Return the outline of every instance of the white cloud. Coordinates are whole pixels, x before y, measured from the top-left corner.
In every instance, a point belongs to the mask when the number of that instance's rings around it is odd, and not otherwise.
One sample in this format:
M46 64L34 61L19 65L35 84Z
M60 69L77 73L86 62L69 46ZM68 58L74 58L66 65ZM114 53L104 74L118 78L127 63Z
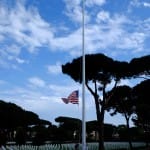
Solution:
M82 22L82 0L64 0L66 6L66 10L65 13L70 19L76 23L81 24ZM85 6L90 7L92 7L96 5L99 6L103 6L101 5L105 4L106 1L104 0L87 0L83 3L85 3ZM89 21L90 23L91 17L88 11L87 12L85 8L84 13L85 23L86 25Z
M64 97L71 93L72 91L77 90L81 90L80 87L81 89L81 85L78 84L80 83L75 83L73 80L68 82L64 81L63 83L60 84L62 85L58 84L50 84L48 87L49 91L51 91L55 96Z
M16 58L16 61L20 64L28 63L26 61L20 58Z
M83 1L79 0L73 0L75 1L69 0L64 0L66 7L66 9L65 14L73 21L79 24L80 23L81 25L82 21L82 6L81 2ZM86 10L84 14L85 20L85 22L89 22L90 18L90 17L87 11Z
M2 80L0 80L0 85L3 85L7 83L6 81Z
M132 87L134 86L133 82L132 82L128 79L123 79L125 80L121 80L119 84L121 86L126 85Z
M144 7L142 6L146 7L150 7L150 3L145 1L144 3L144 1L136 0L132 0L130 3L129 7L129 11L132 11L132 7Z
M6 50L7 52L8 53L12 55L18 56L19 55L21 51L19 46L12 44L9 48L8 45Z
M99 49L105 49L111 46L116 46L116 48L118 43L120 40L120 36L121 38L124 33L123 24L126 23L128 23L128 20L123 16L117 16L113 18L110 18L108 13L104 12L98 14L101 14L101 18L97 18L97 21L99 21L99 23L94 25L92 25L86 28L85 31L85 42L87 47L89 51L95 51ZM103 22L101 22L102 20L103 18ZM105 13L105 17L104 15ZM104 25L103 23L104 21Z
M61 34L61 37L59 34L55 34L58 30L49 23L44 20L40 15L38 11L34 6L26 8L24 3L17 1L17 4L13 7L9 9L4 5L0 5L0 42L4 47L0 49L0 53L2 57L0 61L0 65L2 66L8 67L12 66L11 62L15 60L18 64L29 62L20 57L21 52L25 47L29 52L33 53L39 50L40 47L49 47L50 50L55 50L65 51L74 56L78 56L81 55L82 43L82 28L81 26L75 30L67 34ZM99 50L103 50L103 52L110 48L115 47L113 48L121 49L120 54L123 48L124 49L136 52L140 52L143 48L144 42L149 38L149 34L150 30L148 21L144 21L138 22L139 21L132 22L127 16L123 15L115 14L113 15L106 11L102 10L96 14L96 18L94 18L96 23L94 24L90 22L91 17L90 13L86 12L87 21L85 31L85 44L87 53L98 52ZM81 0L64 0L66 7L66 14L73 20L77 22L81 22ZM97 5L101 5L105 4L105 0L87 0L88 6ZM132 5L138 5L139 1L136 0L132 1ZM135 27L128 30L130 25ZM57 73L59 67L57 65ZM51 71L55 69L54 68L49 70Z
M24 3L17 1L15 6L8 9L7 5L0 5L0 54L1 57L0 62L0 66L12 67L16 68L15 64L23 64L29 62L23 58L22 52L25 48L31 55L39 50L42 47L47 47L51 50L56 51L63 51L74 56L75 57L81 55L82 43L82 39L81 14L81 0L64 0L66 3L66 8L65 13L75 24L74 30L68 28L70 24L66 27L63 23L63 26L54 26L42 18L37 8L30 6L26 7ZM85 29L85 41L86 53L105 52L110 55L113 53L120 53L123 57L126 52L131 54L134 50L135 54L138 50L142 52L145 40L149 39L150 35L150 19L144 20L132 21L127 16L119 14L113 14L107 11L102 10L101 6L105 4L106 0L86 0L86 7L88 11L93 7L94 12L85 11L86 28ZM73 90L82 88L77 83L64 81L63 78L61 81L57 78L59 83L56 85L54 84L48 85L45 81L38 77L32 77L28 79L26 87L22 88L9 87L5 90L3 85L0 91L1 98L4 98L9 100L36 112L43 116L55 116L59 114L64 115L76 116L75 106L70 105L65 105L62 107L61 97L66 97ZM60 62L56 62L58 63L47 66L48 72L55 75L61 72ZM93 111L93 103L90 103L92 98L88 95L86 99L90 101L87 105L87 110L91 109L90 116ZM133 1L136 6L141 5L140 1ZM97 6L102 11L94 10L93 6ZM122 83L130 85L129 81L122 81ZM0 84L6 84L1 79ZM145 7L149 7L147 3L144 3ZM61 29L61 34L59 34L59 29ZM67 32L62 32L67 29ZM107 87L110 88L112 84Z
M37 77L31 77L33 78L29 78L28 80L31 85L38 87L45 87L46 84L45 81Z
M133 49L137 49L137 51L140 50L144 49L143 48L143 46L145 38L145 34L143 33L137 33L139 32L135 33L137 32L130 34L131 33L126 33L118 45L119 48L124 49L122 48Z
M6 5L1 5L0 8L1 12L0 21L0 35L4 38L2 38L1 42L6 42L8 38L14 42L15 43L23 47L28 47L28 49L26 49L30 52L34 52L37 47L40 47L47 44L50 40L53 35L52 33L52 29L49 23L48 23L42 19L37 10L33 7L25 8L24 3L22 3L19 1L17 1L15 7L13 7L10 9L7 8Z
M82 39L82 32L80 28L74 31L71 31L73 32L67 35L68 36L56 37L57 38L53 39L52 46L51 44L52 48L57 49L61 49L59 50L66 51L71 52L71 51L76 49L77 52L79 48L80 50L82 46L81 47Z
M85 3L87 6L91 6L96 5L101 6L106 3L106 0L86 0Z
M104 11L100 11L97 15L96 21L99 23L101 23L101 20L103 22L107 22L110 18L109 12Z
M146 7L150 7L150 3L146 2L145 2L142 4Z
M54 65L49 65L48 68L48 72L51 74L56 74L54 75L61 73L61 63L60 62L56 62L56 64Z
M118 55L120 50L120 54L122 53L122 49L127 51L126 52L127 54L129 49L130 51L131 52L141 52L144 48L144 43L147 38L149 38L149 34L148 33L149 29L149 25L148 21L142 22L144 21L138 22L140 21L132 21L124 15L115 14L110 16L109 12L103 10L98 13L97 14L96 20L97 24L87 24L85 30L85 42L86 52L89 53L97 52L99 50L103 50L103 52L111 47L119 49L118 51ZM76 30L64 37L60 37L54 38L52 44L53 48L55 48L68 51L75 56L77 56L81 55L82 41L82 36L81 38L82 33L82 29L81 28L77 30ZM129 29L128 27L131 26L135 28ZM110 54L110 52L106 51L106 52ZM111 52L113 54L115 52ZM144 28L142 27L145 26Z
M15 62L20 64L25 62L27 62L19 57L25 47L28 52L33 53L37 51L39 47L49 46L51 42L51 40L53 36L53 29L49 23L42 19L36 8L32 6L27 8L25 7L25 3L22 2L24 1L16 1L15 5L14 7L10 7L5 4L4 5L1 1L0 10L0 45L1 43L0 49L0 53L1 57L0 64L1 67L13 68L13 65L15 65Z
M43 80L41 83L41 79L40 79L36 77L30 79L32 84L33 81L36 85L34 86L37 86L37 84L41 86L42 84L42 89L29 87L28 88L24 87L25 88L19 87L13 87L13 88L9 86L9 87L6 88L8 89L0 88L0 92L1 98L2 99L9 102L10 101L18 105L27 110L32 111L36 113L40 116L40 118L49 120L50 121L54 121L53 119L59 116L65 116L76 117L81 115L76 113L80 111L79 110L75 105L70 104L68 105L64 104L61 98L67 96L74 90L80 88L77 88L77 84L69 83L65 82L65 84L63 85L54 85L52 84L48 86L43 86ZM0 80L0 84L4 84L5 82Z
M130 3L131 6L138 7L142 4L141 3L139 0L132 0Z
M105 11L100 11L97 15L96 22L97 20L97 24L92 24L88 25L87 23L85 30L85 41L86 53L90 53L97 52L100 50L104 50L102 51L110 54L109 55L113 54L114 56L114 51L110 52L105 49L114 48L118 49L117 53L119 54L124 53L124 55L126 51L126 55L130 50L130 53L138 53L143 51L144 50L144 43L147 38L149 38L149 21L132 21L128 18L126 16L117 14L113 15L110 16L109 12ZM82 36L81 38L82 33L82 29L81 28L77 30L76 30L64 37L59 37L55 38L52 44L53 48L55 48L63 50L69 51L70 54L73 54L73 56L77 56L81 55L82 43ZM131 29L127 27L131 26Z
M3 46L5 47L1 46L0 53L1 58L0 63L0 67L9 68L7 69L12 68L17 69L17 65L16 67L15 63L21 64L28 63L28 61L23 59L19 58L19 56L21 52L20 46L18 46L13 44L11 45L7 45Z

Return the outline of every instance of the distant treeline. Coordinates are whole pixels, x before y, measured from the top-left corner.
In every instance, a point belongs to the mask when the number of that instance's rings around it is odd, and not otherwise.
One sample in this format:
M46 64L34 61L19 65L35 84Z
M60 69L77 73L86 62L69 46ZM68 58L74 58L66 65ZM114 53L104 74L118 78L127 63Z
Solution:
M59 125L57 126L46 120L39 119L38 115L32 112L24 110L20 107L15 104L11 103L8 103L1 100L0 103L0 120L1 118L0 125L0 144L3 145L11 141L15 142L15 143L20 145L25 144L29 141L33 144L35 145L39 145L43 144L47 141L50 141L52 143L77 142L81 142L81 128L82 124L81 120L74 118L61 116L55 119L55 120ZM107 141L114 141L118 140L125 141L128 139L127 128L125 125L121 125L117 126L110 124L105 124L104 127L104 140ZM87 125L87 141L89 142L93 142L97 141L99 137L98 136L97 130L98 126L97 121L88 121L86 127ZM130 130L132 137L132 139L136 141L143 141L144 139L144 132L141 128L135 127L130 128Z

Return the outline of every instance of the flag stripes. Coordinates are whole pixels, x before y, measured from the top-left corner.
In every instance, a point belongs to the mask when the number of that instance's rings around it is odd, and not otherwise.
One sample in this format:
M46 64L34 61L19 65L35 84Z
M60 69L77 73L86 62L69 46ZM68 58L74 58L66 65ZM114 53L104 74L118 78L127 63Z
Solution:
M75 91L74 91L67 97L69 98L62 98L63 102L66 104L70 103L75 104L79 104L79 98L78 100L79 94L78 90Z

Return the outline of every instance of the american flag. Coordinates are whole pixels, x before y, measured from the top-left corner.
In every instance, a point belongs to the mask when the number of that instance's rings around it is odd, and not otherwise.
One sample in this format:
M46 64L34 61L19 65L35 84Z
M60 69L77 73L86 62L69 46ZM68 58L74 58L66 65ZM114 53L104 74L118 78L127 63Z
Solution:
M63 102L67 104L70 102L70 103L75 104L79 104L79 98L78 100L79 91L77 90L75 91L74 91L67 97L69 98L62 98Z
M69 103L68 98L62 98L63 102L66 104L68 104Z

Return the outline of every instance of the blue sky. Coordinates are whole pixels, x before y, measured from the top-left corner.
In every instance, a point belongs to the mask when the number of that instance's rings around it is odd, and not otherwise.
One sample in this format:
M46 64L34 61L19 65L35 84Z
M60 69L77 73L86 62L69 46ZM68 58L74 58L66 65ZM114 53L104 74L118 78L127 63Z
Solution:
M77 57L82 55L82 22L81 0L1 0L0 3L0 99L10 102L16 103L25 109L32 111L38 114L40 118L49 120L54 123L54 119L59 116L77 117L81 119L81 85L73 81L69 76L65 75L61 72L61 65L66 63ZM131 60L132 58L150 54L149 46L150 47L150 0L85 0L85 53L103 53L108 56L118 60L125 61ZM94 102L87 90L86 92L86 120L92 120L96 119ZM61 97L67 97L72 91L78 89L79 89L80 101L79 107L75 105L71 104L66 105L61 101ZM123 117L119 116L111 118L107 113L104 122L109 123L118 124L125 123ZM121 82L121 84L127 84L133 86L134 82L126 80Z

